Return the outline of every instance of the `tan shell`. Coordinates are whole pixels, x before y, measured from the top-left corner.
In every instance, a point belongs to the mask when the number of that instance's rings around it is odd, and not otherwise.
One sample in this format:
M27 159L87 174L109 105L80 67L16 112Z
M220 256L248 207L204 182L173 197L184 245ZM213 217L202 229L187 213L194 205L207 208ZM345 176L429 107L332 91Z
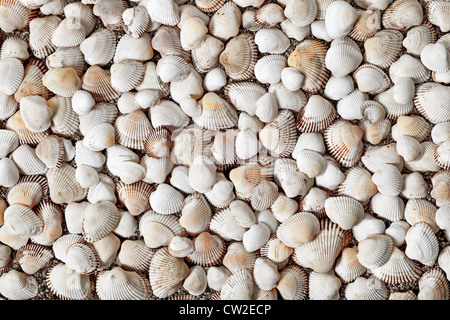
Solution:
M230 270L233 274L239 271L244 269L248 270L252 272L254 267L255 262L257 257L257 252L248 252L245 248L242 242L232 242L228 247L225 255L223 258L223 265Z
M193 239L194 247L194 252L186 257L186 262L206 267L219 264L222 260L226 252L226 247L225 243L219 236L210 234L209 232L203 232Z
M223 65L228 76L234 80L246 80L252 77L254 74L253 70L257 60L257 47L254 41L253 35L249 34L242 34L230 40L225 47L224 51L220 54L219 61Z
M364 209L360 202L354 198L343 196L336 197L330 197L325 200L324 205L325 210L326 214L330 220L339 225L343 230L347 230L351 229L354 225L358 224L364 217Z
M17 250L17 258L23 272L31 275L48 266L51 262L54 257L52 250L44 246L35 244L29 244Z
M342 250L341 256L337 259L335 264L334 271L339 278L345 283L348 283L353 281L358 277L364 274L368 270L359 262L358 255L358 247L347 247Z
M304 269L294 264L289 264L280 271L280 279L277 284L277 289L284 300L306 300L308 291L308 275Z
M147 183L140 181L130 184L126 184L120 181L116 185L116 189L119 201L126 207L131 215L136 216L144 212L149 210L151 206L149 200L150 194L154 191L154 187Z

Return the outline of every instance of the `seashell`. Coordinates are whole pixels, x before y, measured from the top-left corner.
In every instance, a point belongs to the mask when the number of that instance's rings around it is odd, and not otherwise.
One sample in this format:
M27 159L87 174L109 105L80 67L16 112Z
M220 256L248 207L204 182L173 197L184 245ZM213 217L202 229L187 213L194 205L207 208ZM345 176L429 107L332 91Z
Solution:
M256 83L244 81L242 82L235 82L227 84L224 88L225 97L237 110L244 111L250 115L250 116L254 116L256 112L256 104L259 99L267 92L262 86Z
M144 6L147 10L149 14L151 21L155 21L160 23L164 25L173 26L177 25L180 20L180 12L177 3L171 0L166 0L163 2L156 2L153 0L149 0L141 3L138 5ZM159 9L155 10L155 5Z
M318 153L314 151L305 149L298 152L296 156L297 156L297 165L301 172L305 173L309 178L314 178L321 174L325 171L327 165L326 161L324 157Z
M237 124L238 116L236 111L231 106L227 101L219 97L216 93L212 92L207 92L198 102L202 109L200 116L193 119L194 123L199 126L206 129L215 130L230 128Z
M235 164L237 160L236 155L235 145L237 137L235 130L228 130L224 132L220 132L215 136L213 144L211 146L211 154L214 158L216 165L230 166ZM255 138L256 140L256 133Z
M439 144L443 143L449 139L450 138L449 129L448 131L450 122L442 122L444 123L439 123L434 126L433 127L431 131L431 136L432 140L435 144Z
M174 131L172 136L174 140L174 144L172 150L172 155L171 160L176 164L181 164L190 166L196 156L203 155L206 146L210 144L212 139L211 131L205 131L199 128L194 126L189 127L181 130Z
M213 185L211 190L206 192L205 195L208 200L214 207L219 208L224 208L228 206L236 197L233 190L233 183L227 179L225 177L223 174L217 174L217 182Z
M432 71L439 72L446 72L449 68L449 64L450 58L447 49L445 45L440 43L436 43L432 44L427 44L422 50L420 54L420 58L423 65L428 69Z
M315 20L317 13L317 5L315 1L287 1L284 10L284 14L286 18L290 20L293 24L297 26L302 27L306 26L310 24Z
M392 128L392 134L394 139L397 140L401 136L410 136L421 142L430 134L432 127L428 121L424 118L420 116L413 115L411 116L400 116L397 120L396 124Z
M113 231L114 234L119 236L123 238L128 238L134 235L135 235L138 226L137 221L136 221L131 213L127 211L120 210L119 212L120 218L119 222L115 229Z
M342 250L341 256L336 260L336 263L334 269L335 274L339 277L343 283L348 283L353 282L357 278L363 275L368 270L359 262L357 254L358 254L358 249L354 247L347 247Z
M391 237L387 235L378 235L380 234L370 236L359 242L358 246L358 250L357 257L359 262L366 268L371 270L382 266L387 263L391 255L393 248L393 241Z
M113 31L109 29L98 29L88 37L80 43L79 47L84 56L85 61L91 66L95 65L104 66L108 64L112 59L114 57L116 45L116 39L115 35Z
M396 153L396 143L392 143L382 146L373 146L369 147L361 158L361 160L366 168L371 172L375 172L381 164L391 164L395 166L402 171L404 162L402 157Z
M151 120L152 127L166 126L170 129L173 130L186 127L190 123L189 118L183 111L174 101L165 100L149 109L149 116Z
M402 199L398 196L393 196L387 195L380 193L376 193L371 199L370 203L370 207L373 211L375 213L379 216L392 222L402 220L404 217L404 209L405 205Z
M279 193L275 200L270 207L270 209L275 219L280 222L283 222L288 218L297 212L298 206L297 202L294 200L281 193ZM277 228L278 230L278 224L277 226L276 230Z
M396 0L391 3L382 14L382 23L385 28L392 29L396 29L401 31L405 31L411 27L416 26L421 24L423 19L423 14L421 5L418 1L414 0Z
M446 2L442 1L435 1L437 2L427 4L426 7L426 15L430 23L439 27L442 32L449 32L450 28L446 19L448 18L448 5Z
M205 157L197 156L192 163L189 169L188 177L190 186L197 192L204 193L211 190L213 186L217 181L216 171L216 167L213 162L213 161ZM202 176L202 179L197 179Z
M0 277L0 293L8 299L11 300L28 300L33 298L37 296L38 292L38 284L37 280L34 276L12 269Z
M266 244L260 249L260 253L261 257L266 257L272 261L277 265L284 264L293 252L293 248L287 246L274 234L272 234Z
M327 31L330 37L334 39L348 35L352 30L354 24L358 17L356 9L344 1L335 1L330 3L327 7L325 17L325 23Z
M3 158L1 159L0 160L0 170L1 174L0 185L4 186L5 187L12 187L18 182L20 175L19 171L16 165L11 159L7 158Z
M151 131L149 135L147 136L144 144L144 148L147 155L154 158L168 157L170 154L170 150L172 142L171 139L171 132L168 128L164 126L160 126Z
M264 27L274 27L286 19L283 8L279 5L274 3L263 4L256 12L255 15L255 21L260 25Z
M364 57L364 62L376 65L382 68L387 68L393 63L397 60L401 53L403 36L399 30L391 29L387 29L378 31L374 36L364 41L364 46L365 50Z
M58 263L49 269L46 275L46 284L53 294L64 300L89 300L93 297L95 289L95 283L91 281L89 275L78 274L76 271L69 268L63 263ZM76 282L72 285L68 285L70 279Z
M180 30L184 24L188 19L193 18L198 18L202 19L207 25L209 23L210 17L200 9L198 5L184 4L179 6L180 12L180 21L177 26L178 26Z
M359 90L360 89L355 89L346 96L340 99L337 104L336 108L338 113L346 120L363 119L364 115L363 114L363 109L354 107L355 105L360 106L369 99L368 94Z
M84 56L79 47L80 46L74 47L57 47L55 51L47 57L45 61L46 65L49 69L56 68L73 68L76 72L80 78L86 70L87 65L84 59Z
M10 57L0 59L0 69L1 73L5 75L4 79L0 83L0 90L3 94L8 95L12 95L16 92L20 85L24 76L24 68L21 61L19 59Z
M402 43L406 49L408 53L415 56L419 56L423 48L427 45L436 42L436 33L433 27L429 23L425 23L420 25L413 27L408 30L404 39Z
M174 101L180 104L186 98L190 97L197 100L201 98L204 92L202 84L203 80L199 73L190 65L190 72L187 78L183 80L171 82L170 85L170 92Z
M0 55L2 59L9 57L16 58L22 61L26 61L29 57L28 49L29 45L26 40L16 36L12 36L5 39L1 47Z
M303 244L311 242L320 232L320 228L319 221L314 214L307 212L298 212L281 222L281 224L277 230L277 237L288 247L295 248Z
M432 197L436 200L436 204L440 207L443 206L449 202L448 191L449 188L448 171L441 170L433 175L432 178L432 188L430 193Z
M146 31L150 23L150 18L148 13L146 9L139 6L134 6L136 7L126 9L122 12L123 28L126 33L134 38L140 38Z
M325 64L327 68L332 72L333 76L338 77L343 77L356 70L362 61L363 57L359 48L357 44L353 40L348 37L341 37L337 39L335 39L331 42L330 47L326 54L325 59Z
M42 83L52 92L60 96L67 97L72 97L75 92L81 88L82 84L80 79L77 74L75 69L71 68L53 68L46 72L42 79Z
M420 173L415 172L408 174L403 174L403 187L400 195L408 199L424 198L428 192L429 186L425 181Z
M192 240L186 237L176 236L174 236L170 242L168 246L169 251L174 257L183 258L184 258L193 253L195 249L194 245Z
M324 154L326 149L324 143L322 133L318 132L316 132L308 133L304 132L299 135L294 151L292 152L292 156L295 160L297 157L297 153L302 150L306 150L304 149L315 151L320 154Z
M373 174L372 178L372 182L376 185L379 192L385 195L395 196L399 195L402 189L403 185L403 178L400 171L394 165L388 164L381 164Z
M226 74L224 70L219 68L215 68L207 72L204 78L203 85L206 91L218 91L223 88L226 84L227 80L225 79L227 78Z
M390 79L383 70L379 67L375 65L369 64L364 64L357 68L353 73L353 77L360 91L375 95L384 91L390 86Z
M4 120L10 117L15 118L13 117L12 117L16 112L18 108L18 103L15 99L13 95L7 95L2 92L0 92L0 120Z
M51 39L52 44L57 47L71 47L78 46L86 37L87 32L82 24L74 17L67 17L61 21L53 32Z
M113 63L119 63L125 60L135 60L142 63L152 58L154 54L153 50L150 43L152 39L150 37L146 32L139 38L134 38L126 34L120 38L120 39L117 43L115 53L113 59Z
M206 289L207 285L207 278L206 271L200 266L195 266L190 268L189 274L185 279L183 283L183 288L187 290L190 294L194 296L198 296L202 294Z
M251 300L253 295L254 281L252 275L250 271L246 269L242 269L237 271L230 276L224 283L221 290L221 300L235 300L233 299L242 300Z
M250 34L243 34L235 37L228 42L219 57L219 61L225 69L228 76L233 80L241 81L242 80L246 80L253 76L254 72L254 68L257 61L257 47L254 41L254 37Z
M127 209L131 215L136 216L150 209L149 198L154 189L152 186L142 181L138 181L134 183L130 184L125 184L120 181L116 185L118 199Z
M96 203L91 203L86 209L84 213L83 227L83 236L86 241L92 243L101 239L108 235L108 234L114 230L118 223L120 218L119 211L111 201L103 201Z
M207 273L207 283L210 288L217 291L220 291L224 283L231 275L232 274L226 267L222 266L213 266L208 268Z
M429 270L422 275L418 282L419 286L419 291L417 295L417 300L444 300L448 299L449 295L449 288L448 283L446 280L445 274L440 268L436 267Z
M320 40L315 40L307 39L300 42L292 53L288 56L288 67L296 67L305 77L301 88L305 91L312 94L316 93L324 88L330 72L325 65L325 59L328 48L327 44Z
M32 208L39 204L39 203L46 194L48 190L47 184L46 180L41 177L43 176L29 176L29 179L20 178L16 185L15 185L8 190L7 196L7 200L9 204L18 203L26 206Z
M155 33L151 40L151 47L157 51L162 55L160 56L174 55L178 56L188 61L189 59L189 54L182 48L180 38L180 31L176 28L171 27L167 26L161 26Z
M74 4L68 4L64 6L64 13L67 18L74 18L78 28L79 23L86 30L86 34L90 34L94 28L96 23L96 19L92 11L91 7L83 3L76 3Z
M300 89L303 82L304 78L303 74L297 69L293 67L284 67L281 73L281 80L286 89L290 91L296 91Z
M308 291L308 282L309 278L307 274L303 268L294 264L289 264L280 271L280 279L278 282L276 287L281 296L285 300L306 300Z
M111 84L114 89L119 92L126 92L136 88L136 87L142 80L144 76L145 71L145 67L141 62L132 60L121 60L123 61L112 64L110 69L111 77Z
M355 22L351 31L348 35L351 38L356 41L365 41L373 37L381 28L381 20L379 15L380 13L376 10L367 8L366 10L362 10L356 9L358 16Z
M206 25L205 21L200 18L192 17L184 22L180 34L180 41L182 46L184 50L188 51L199 47L204 40L207 33L208 33L208 29Z
M448 278L448 263L449 255L448 257L449 250L446 245L446 247L443 248L439 254L438 259L438 264L440 268L444 271L447 276L447 280Z
M336 111L333 105L327 100L318 95L312 95L308 100L307 104L301 108L297 116L297 128L302 132L306 132L308 133L321 131L329 126L334 120L336 115Z
M425 222L418 222L410 227L406 233L405 238L406 245L405 254L410 258L418 261L426 265L432 266L435 262L438 256L439 252L439 248L438 241L433 231L429 225Z
M324 201L331 195L327 191L317 187L312 187L308 192L308 193L303 196L299 199L299 211L305 211L310 212L316 215L317 218L323 218L325 215Z
M255 63L254 70L256 79L262 83L275 84L279 83L281 80L281 73L285 66L286 68L286 58L280 55L271 54L273 55L268 55L261 58ZM273 72L268 72L269 69Z
M430 75L430 70L427 69L418 58L416 58L408 54L403 54L397 61L393 62L389 68L389 75L392 81L396 83L398 78L411 78L415 84L422 83L428 79Z
M255 214L252 207L248 204L245 202L241 200L234 200L229 204L230 213L235 220L241 227L245 228L249 228L253 225L257 223Z
M263 223L253 224L243 235L243 239L242 240L244 247L248 252L252 252L261 249L267 242L270 236L270 230L268 226Z
M240 270L248 270L252 272L254 268L254 264L257 258L256 252L250 252L245 249L242 242L232 242L228 247L225 255L223 258L223 265L230 271L235 274Z
M436 222L435 216L436 216L437 207L432 203L424 199L411 199L406 202L404 214L406 221L411 225L415 225L416 223L423 222L427 223L435 233L439 231L439 227Z
M93 109L95 105L95 101L90 93L84 90L77 90L72 97L72 107L74 112L81 116L84 115L88 114Z
M236 191L238 195L242 195L244 198L250 196L253 189L255 187L263 180L270 180L273 174L273 169L270 165L266 164L261 164L254 162L248 162L237 167L231 170L229 175L231 182L233 182Z
M336 197L331 197L327 198L324 202L324 206L326 214L331 221L339 225L343 230L347 230L351 229L354 225L358 224L364 217L364 209L362 205L355 199L345 196L340 196Z
M96 280L96 292L101 300L146 300L150 298L152 291L150 285L149 280L142 275L134 271L126 271L119 267L116 267L107 271L103 271L98 274Z
M371 124L368 120L364 119L359 122L360 128L364 131L363 140L367 141L373 145L377 145L383 140L388 137L391 127L389 120L385 119L379 121Z
M410 259L405 255L405 253L396 247L393 247L393 250L388 262L381 266L372 270L374 276L384 282L388 284L395 284L408 283L413 282L419 279L422 273L418 262Z
M391 291L390 295L388 300L417 300L417 297L415 293L411 291L401 292L397 292Z
M286 157L292 152L295 146L296 131L295 128L295 118L291 111L287 110L281 110L273 121L267 124L259 133L259 140L271 155L279 157Z
M67 97L55 96L47 100L47 105L51 110L52 114L51 121L51 129L54 134L58 134L62 137L73 137L77 133L80 122L78 115L74 111L71 105L71 99Z
M115 0L106 5L105 3L99 2L95 3L92 9L92 13L96 16L100 17L103 24L108 28L114 30L120 30L123 28L123 24L122 15L124 11L127 7L127 4L123 1L119 0Z
M170 180L170 184L174 187L185 193L190 194L194 193L195 191L189 184L188 178L188 174L189 168L184 166L175 166L172 171L171 174ZM162 182L166 180L164 178ZM167 174L170 173L169 171Z
M224 42L231 38L236 37L239 32L239 26L241 25L242 19L241 13L238 6L232 1L228 1L221 6L217 11L215 11L210 20L208 26L209 32L211 35Z
M34 148L33 148L28 145L21 145L15 150L10 154L10 159L13 160L19 171L19 173L26 175L44 174L47 172L47 168L45 165L37 156Z
M88 189L87 200L92 203L98 203L104 201L110 201L115 204L117 201L115 194L115 189L113 180L107 175L99 172L99 183L94 186Z
M422 172L428 171L435 172L439 171L442 168L438 164L434 157L434 154L437 146L433 142L429 141L426 141L421 143L424 151L422 156L416 160L409 162L405 162L405 166L408 170Z
M141 109L147 109L158 104L160 101L160 97L161 93L156 90L150 89L143 89L134 94L133 92L127 92L130 93L134 98L134 106ZM130 112L135 111L134 107ZM121 97L125 96L124 95L123 93ZM127 112L123 112L121 113L125 113Z
M14 95L14 99L19 103L23 97L29 96L33 96L38 95L47 100L50 96L50 91L43 85L42 80L43 76L47 70L43 62L39 60L35 59L31 59L26 63L24 71L24 76L22 82L18 88Z
M309 287L309 300L339 300L339 290L341 286L341 282L337 276L335 275L333 269L328 272L324 273L320 273L313 271L309 274L309 279L308 283Z
M20 248L17 252L17 258L21 268L23 272L30 275L34 274L40 270L41 270L49 265L51 260L54 256L53 252L47 247L36 244L28 244Z
M143 235L145 243L148 247L153 248L158 248L162 246L168 246L175 235L184 236L184 230L178 222L176 218L172 216L168 215L162 215L151 210L146 212L139 222L139 232Z
M215 213L210 221L210 230L215 233L216 233L226 241L231 240L242 241L243 235L247 229L239 225L239 224L233 216L229 208L224 208Z
M154 211L161 214L172 214L181 211L184 200L184 196L178 191L170 185L162 183L163 184L159 184L155 191L150 194L150 204Z
M99 66L95 65L88 68L82 78L81 88L86 91L90 93L96 102L111 101L119 98L120 94L112 87L111 80L111 74L109 70L104 70Z
M330 153L342 166L349 167L353 166L361 158L363 151L362 137L363 133L359 127L352 125L347 121L343 120L336 121L324 130L324 138L325 144Z
M149 271L150 261L156 251L155 249L152 249L146 246L143 239L135 240L128 240L128 239L122 242L119 252L117 256L117 263L122 269L130 271L147 272Z
M188 63L179 56L172 55L168 55L161 58L158 62L156 68L156 72L160 79L165 83L183 80L187 78L189 74L190 70Z
M203 232L193 239L194 248L194 252L186 257L186 261L193 264L206 267L215 265L219 263L225 255L226 251L226 246L223 240L219 236L211 234L207 232Z
M387 300L390 294L389 290L383 282L378 279L374 277L367 279L363 277L358 277L352 282L347 285L345 289L345 295L347 300Z
M262 290L270 290L276 287L277 283L280 278L280 275L277 269L277 265L269 259L262 257L258 257L255 262L255 266L253 272L253 278L257 286Z
M403 221L396 221L391 223L389 227L385 229L385 234L391 237L393 241L393 245L397 247L398 247L402 246L405 242L405 237L406 233L410 226L407 222Z
M82 234L82 226L84 217L84 213L89 203L85 201L81 202L75 202L69 203L66 207L64 212L64 216L68 231L73 234L78 233Z
M15 131L6 129L1 129L0 132L0 158L4 158L6 157L19 146L19 137L17 133Z
M294 91L290 91L284 86L282 82L277 83L279 84L274 84L270 85L269 89L269 93L274 94L276 97L278 103L279 109L287 109L291 110L295 112L299 112L302 107L307 104L307 98L304 92L300 89Z
M63 261L69 269L74 270L80 274L91 274L97 269L99 265L99 261L95 251L93 247L89 244L82 242L76 242L69 245L66 249L64 254L65 254Z
M428 120L434 124L445 122L449 121L449 116L446 111L447 109L446 103L444 99L445 99L449 92L446 87L440 84L427 82L417 86L415 95L414 100L414 104L419 112Z
M317 186L333 191L337 189L340 184L345 180L345 175L341 170L338 163L331 157L325 156L324 158L326 162L326 166L324 171L317 176L315 178Z
M306 194L313 184L313 179L309 178L305 173L301 172L295 160L291 159L277 159L275 163L274 172L274 179L277 184L282 188L284 192L288 197L292 198L298 195L302 195Z
M224 5L225 1L221 0L196 0L195 3L196 7L202 11L203 12L211 12L215 11L219 9Z
M298 41L302 41L303 40L311 35L311 28L310 26L300 27L296 26L288 19L283 20L280 24L282 30L288 38L290 38L294 39Z
M284 33L284 32L279 29L271 28L262 28L255 33L255 37L254 39L255 43L258 47L258 51L263 53L278 54L283 54L287 50L290 45L289 39Z
M49 168L58 168L62 166L64 154L64 145L62 139L58 136L54 135L50 135L38 144L35 150L37 157Z
M3 226L6 232L12 236L29 237L39 234L43 229L43 223L42 219L35 214L31 209L23 205L17 203L13 203L7 208L4 213L4 222Z
M323 40L327 42L331 42L333 39L328 33L326 26L325 20L325 16L323 16L323 18L319 20L316 20L310 24L310 33L315 37L318 39ZM316 4L321 5L320 2L316 2ZM317 10L320 10L319 6Z
M182 258L178 258L171 256L166 247L164 247L157 250L151 260L149 271L151 287L155 296L162 298L168 297L174 294L181 286L183 280L189 275L189 267L184 262Z
M354 91L354 83L352 77L348 75L343 77L339 77L331 76L328 81L324 89L324 97L328 99L335 100L339 100L347 96Z
M15 30L20 29L25 29L28 25L30 20L34 19L35 13L32 9L23 6L19 1L13 0L3 2L0 8L2 22L0 23L0 27L4 32L9 33Z
M143 150L145 147L145 139L150 133L153 128L150 121L144 113L140 110L136 110L131 113L119 116L116 120L114 125L116 133L116 138L118 143L124 146L132 149L136 149Z

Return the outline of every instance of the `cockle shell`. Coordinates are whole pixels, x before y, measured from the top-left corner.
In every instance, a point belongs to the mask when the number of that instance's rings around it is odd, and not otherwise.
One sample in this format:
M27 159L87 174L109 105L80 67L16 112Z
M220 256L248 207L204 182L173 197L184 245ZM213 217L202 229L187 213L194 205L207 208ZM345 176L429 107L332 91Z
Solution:
M12 57L8 57L0 60L0 70L5 76L0 83L0 91L6 95L11 95L15 93L19 87L24 75L24 68L20 60Z
M37 157L35 148L33 148L28 145L21 145L11 153L10 158L15 164L20 173L26 175L44 174L47 172L47 168L43 162Z
M144 6L147 10L152 21L156 21L162 24L166 25L173 26L178 24L180 20L180 13L179 8L176 2L171 0L166 0L162 2L156 2L152 0L146 0L138 5ZM154 9L156 5L157 9Z
M83 41L80 45L80 49L84 56L86 62L91 65L95 65L104 66L110 62L114 56L115 52L116 44L116 38L113 31L109 29L101 29L97 30Z
M350 240L350 231L344 231L336 224L325 218L320 221L320 230L313 240L296 247L294 250L293 258L294 262L303 267L307 267L312 269L316 272L325 273L330 271L336 260L343 248L347 246ZM333 243L333 245L324 247L324 243Z
M418 58L416 58L408 54L403 54L399 59L391 64L389 68L389 75L392 80L395 84L398 78L408 77L412 79L415 84L422 83L428 79L430 75L430 70L427 69Z
M96 284L96 292L101 300L148 300L152 292L150 285L149 280L142 275L134 271L126 271L119 267L116 267L108 271L101 272L97 275Z
M383 194L388 195L395 196L399 195L402 189L403 185L403 178L400 171L394 165L388 164L381 164L377 169L372 176L372 180L377 187L378 191Z
M342 250L341 256L336 260L336 264L334 268L335 274L345 283L349 283L353 281L358 277L364 274L367 270L359 261L357 255L359 250L355 247L347 247Z
M302 195L306 194L313 184L313 179L308 177L307 175L300 170L295 160L286 158L284 159L278 159L275 161L274 172L274 180L283 190L288 197L294 197L298 195Z
M320 231L319 220L312 214L308 212L299 212L284 220L281 224L277 230L277 236L287 247L295 248L305 243L311 242L314 238Z
M345 295L347 300L387 300L389 296L390 291L382 281L374 277L367 279L363 277L359 277L354 281L348 284L345 289Z
M120 218L119 211L112 202L108 201L102 201L97 203L91 203L86 209L84 214L83 227L83 236L87 241L92 243L101 239L108 235L108 234L114 230L118 223Z
M310 300L339 300L339 290L341 286L341 282L339 278L335 274L333 270L328 271L330 272L322 273L316 272L314 271L310 273L308 282L309 286L309 296Z
M150 133L153 128L150 121L144 113L140 110L136 110L128 114L119 116L116 120L114 125L115 125L116 136L117 142L126 147L133 149L138 149L143 150L146 138Z
M142 181L138 181L131 184L126 184L119 182L116 186L117 193L119 201L124 204L132 216L136 216L150 209L149 197L154 188L150 185Z
M28 300L33 298L37 295L38 291L38 284L37 279L33 276L13 269L5 273L0 277L0 293L8 299L13 300Z
M148 13L146 9L140 6L134 6L136 7L126 9L122 12L123 28L125 32L135 38L141 37L146 31L150 23L150 18Z
M404 213L406 221L411 225L415 225L416 223L423 222L427 223L435 233L440 229L436 222L436 217L437 207L433 203L428 201L424 199L409 199L406 204Z
M8 233L13 236L30 237L39 234L43 229L43 223L42 219L35 214L31 209L23 205L19 204L12 204L5 210L4 215L4 224L3 226Z
M125 270L131 271L131 270L143 272L148 272L150 264L151 259L155 253L156 249L152 249L145 245L144 239L134 240L130 240L128 239L122 242L119 252L117 256L117 264Z
M246 269L241 269L232 274L224 283L221 289L221 300L232 300L236 299L243 300L248 300L252 299L253 292L254 282L252 275L250 271Z
M332 104L327 100L318 95L312 95L308 100L305 106L303 106L297 116L297 128L302 132L316 132L321 131L326 128L332 123L335 118L336 114L336 110Z
M450 29L450 27L447 20L448 18L448 4L444 1L435 1L437 2L427 4L426 7L426 15L428 18L430 23L439 27L442 32L448 32Z
M187 256L186 259L187 262L206 267L218 264L223 258L226 252L226 246L223 240L219 236L211 234L208 232L203 232L193 239L194 249L193 253Z
M351 38L356 41L365 41L370 38L374 36L381 28L381 20L380 13L376 10L371 9L367 8L366 10L356 10L358 15L356 20L351 31L348 35Z
M323 89L329 76L330 72L325 65L325 59L328 46L325 41L314 39L305 39L299 43L294 51L288 56L288 67L296 67L305 77L301 88L305 91L312 94L316 93Z
M227 74L232 80L248 80L254 73L253 67L254 69L257 59L257 47L254 41L254 36L250 34L243 34L233 38L229 41L220 55L219 60L224 67Z
M277 289L282 297L286 300L306 300L307 296L308 288L308 276L304 269L294 264L289 264L280 271L280 279L277 284Z
M397 30L393 29L379 30L374 36L368 39L364 42L364 46L365 50L364 57L365 62L369 63L374 64L382 68L386 68L390 66L399 56L401 52L403 36L401 32Z
M34 16L34 11L31 9L24 6L18 1L14 0L10 1L5 1L0 8L0 12L2 20L0 27L3 31L8 33L12 32L17 29L23 29L27 26L29 22Z
M369 64L363 64L354 71L353 77L360 91L375 95L384 91L388 88L391 82L387 74L379 67L375 65Z
M48 266L51 260L54 256L52 250L44 246L35 244L29 244L20 248L17 253L17 258L22 270L26 273L31 275Z
M357 257L359 262L365 267L372 270L385 264L389 259L391 255L393 248L393 241L390 236L384 235L373 235L359 242L358 247L358 252Z
M324 89L324 97L332 100L336 100L341 101L339 100L343 98L350 94L355 89L353 80L350 75L346 75L345 77L340 77L331 76L328 81Z
M330 3L327 7L325 17L325 23L327 31L331 38L335 39L341 37L348 35L350 33L357 18L357 13L356 9L344 1L335 1Z
M82 78L82 83L81 88L86 91L90 93L96 102L109 101L116 99L121 95L111 86L111 74L109 70L102 69L100 66L95 65L88 68Z
M439 207L444 206L449 203L449 184L450 186L449 177L449 171L442 170L433 175L432 180L432 189L430 193L432 197L436 200L436 203Z
M75 271L70 269L62 262L51 267L46 274L46 283L51 291L61 299L66 300L88 300L93 297L95 289L95 283L90 279L89 275L85 275L79 274ZM71 278L74 280L74 284L70 287L68 283Z
M356 70L362 61L363 57L359 48L357 44L353 40L348 37L342 37L335 39L331 42L330 47L326 54L325 61L326 66L332 73L336 77L342 77Z
M228 84L224 87L224 92L227 100L240 111L244 111L251 116L255 115L256 109L256 104L259 98L263 96L267 92L261 85L251 82L243 81L241 82L235 82Z
M364 217L364 211L363 207L357 200L350 197L342 196L336 197L330 197L325 200L324 205L325 210L326 214L330 220L339 225L343 230L347 230L351 229L354 225L358 224Z
M450 117L447 111L446 98L450 93L450 92L446 86L437 83L427 82L417 86L415 95L414 100L414 104L421 114L431 122L435 124L449 121Z
M43 76L48 71L43 61L35 59L31 59L25 64L24 75L22 82L14 94L14 99L19 103L23 97L29 96L38 95L42 97L47 100L51 94L49 90L43 85L42 80Z
M292 199L281 193L279 193L277 197L270 207L270 211L271 211L275 219L279 221L279 222L283 222L297 212L298 208L298 205L294 199ZM277 224L276 228L277 230L278 228L278 224Z
M419 292L417 296L417 300L447 300L450 295L450 290L446 279L445 274L438 266L429 270L422 275L418 282L419 286Z
M402 31L404 31L411 27L416 26L422 23L423 13L421 5L418 1L414 0L396 0L391 3L382 14L382 23L385 28L396 29Z
M286 157L294 150L296 139L295 118L292 112L288 110L281 110L273 121L265 125L263 129L259 133L259 140L271 155L279 157Z

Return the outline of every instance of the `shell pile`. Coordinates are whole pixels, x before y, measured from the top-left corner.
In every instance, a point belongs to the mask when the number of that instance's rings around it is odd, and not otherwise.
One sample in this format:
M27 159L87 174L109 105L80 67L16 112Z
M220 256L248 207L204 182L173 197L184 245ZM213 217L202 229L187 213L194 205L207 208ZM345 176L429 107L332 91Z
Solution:
M449 299L450 257L450 11L450 1L386 0L194 0L0 0L1 49L0 54L0 265L0 294L2 299L134 299L311 299L381 299Z

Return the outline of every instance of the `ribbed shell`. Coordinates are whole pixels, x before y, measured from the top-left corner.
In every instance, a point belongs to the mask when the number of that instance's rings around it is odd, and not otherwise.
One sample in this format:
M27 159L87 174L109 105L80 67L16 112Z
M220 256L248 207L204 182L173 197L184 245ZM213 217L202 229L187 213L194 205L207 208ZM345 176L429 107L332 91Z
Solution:
M97 294L101 300L149 300L151 296L152 292L149 280L145 276L134 271L126 271L119 267L116 267L107 271L103 271L98 274L96 280L96 290Z

